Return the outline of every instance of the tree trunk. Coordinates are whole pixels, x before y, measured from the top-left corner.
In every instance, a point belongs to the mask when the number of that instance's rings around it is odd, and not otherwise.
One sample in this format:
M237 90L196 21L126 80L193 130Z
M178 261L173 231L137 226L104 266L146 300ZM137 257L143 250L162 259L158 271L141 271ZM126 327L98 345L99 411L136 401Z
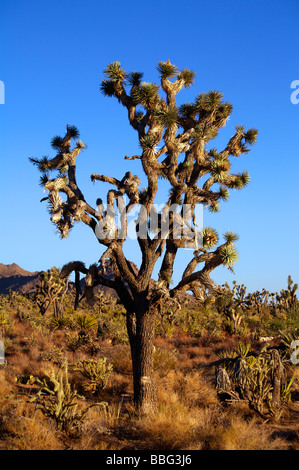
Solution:
M156 388L153 373L154 345L154 341L157 316L157 310L150 309L139 304L134 314L128 314L127 319L127 325L130 342L133 371L134 401L136 408L139 413L147 415L155 411L156 405Z

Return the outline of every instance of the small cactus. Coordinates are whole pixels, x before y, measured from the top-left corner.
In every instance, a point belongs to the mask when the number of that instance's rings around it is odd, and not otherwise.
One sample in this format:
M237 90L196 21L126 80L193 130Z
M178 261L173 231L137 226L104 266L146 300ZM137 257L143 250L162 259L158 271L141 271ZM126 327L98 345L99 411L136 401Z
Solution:
M103 389L107 386L109 377L113 369L112 364L107 364L107 358L102 358L97 360L93 359L88 360L84 360L80 362L76 365L75 370L78 370L88 381L87 385L87 389L92 391L92 393L96 393L98 391Z
M68 379L68 368L67 361L65 360L56 374L53 370L47 377L41 381L38 377L31 377L31 382L39 385L40 387L37 393L30 401L33 402L37 402L45 415L55 420L58 428L68 433L72 428L82 422L86 414L91 407L98 406L106 406L106 402L94 403L86 407L82 411L77 411L78 403L75 399L79 398L83 398L78 396L77 391L72 389Z

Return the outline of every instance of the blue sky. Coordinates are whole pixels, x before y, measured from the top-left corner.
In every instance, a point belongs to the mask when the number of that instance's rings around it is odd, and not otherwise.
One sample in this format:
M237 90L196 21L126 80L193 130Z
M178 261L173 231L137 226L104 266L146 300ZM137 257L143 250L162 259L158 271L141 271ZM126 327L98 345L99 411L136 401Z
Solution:
M45 203L40 203L43 193L38 183L38 171L28 162L28 157L55 156L49 142L54 135L63 134L67 123L76 125L88 149L78 158L78 182L89 203L94 206L97 197L104 197L106 185L90 183L90 173L100 173L121 177L128 170L141 176L139 161L124 161L124 155L135 155L138 151L137 136L128 124L125 110L114 100L100 95L99 86L105 65L117 59L127 71L136 70L143 72L145 81L158 81L156 63L169 59L180 68L188 67L197 73L193 88L180 92L179 101L192 101L199 93L217 89L234 105L234 111L230 120L213 144L221 150L232 135L237 124L260 129L258 141L250 153L233 161L233 171L249 170L251 184L241 191L232 191L230 200L223 205L219 214L204 213L204 225L212 226L221 234L228 230L236 231L241 236L237 244L239 259L234 275L221 266L213 274L213 279L220 284L234 280L247 286L250 291L265 288L275 292L285 287L288 274L299 282L298 230L299 106L291 103L291 82L299 79L298 54L298 34L299 6L297 0L223 1L134 0L107 2L92 0L14 1L0 0L0 79L5 83L5 104L0 106L0 152L1 158L0 203L0 263L15 263L32 272L77 259L90 263L99 260L102 250L90 229L77 223L67 240L61 240L50 221ZM175 267L174 281L178 280L190 253L182 253ZM136 263L139 259L136 248L131 242L127 249L128 256Z

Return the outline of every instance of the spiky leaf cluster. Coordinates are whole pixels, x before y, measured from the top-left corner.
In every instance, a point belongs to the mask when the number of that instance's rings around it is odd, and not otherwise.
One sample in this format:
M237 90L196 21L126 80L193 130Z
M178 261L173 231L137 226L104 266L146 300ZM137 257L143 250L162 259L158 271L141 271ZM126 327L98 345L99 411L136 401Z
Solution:
M202 229L202 244L203 248L204 248L210 249L216 246L218 242L218 234L216 230L214 228L210 227L206 227Z
M158 89L159 91L159 86L153 83L146 82L142 82L138 88L137 86L133 92L132 91L132 96L133 100L136 105L139 104L145 107L146 108L152 108L159 100Z
M167 127L167 128L172 126L178 122L178 110L177 108L172 106L168 106L165 110L159 110L155 112L156 117L157 117L159 122L165 127Z
M157 69L162 79L174 77L178 72L178 68L174 65L169 62L164 62L160 61L158 64Z
M235 247L231 245L225 245L221 250L221 256L223 265L230 266L228 267L232 266L237 263L238 259L238 253Z
M177 76L178 79L184 81L184 86L188 88L192 86L193 83L196 76L196 73L187 68L184 68Z
M230 231L227 231L224 235L224 239L227 241L225 242L232 243L236 242L239 238L238 234L235 233Z

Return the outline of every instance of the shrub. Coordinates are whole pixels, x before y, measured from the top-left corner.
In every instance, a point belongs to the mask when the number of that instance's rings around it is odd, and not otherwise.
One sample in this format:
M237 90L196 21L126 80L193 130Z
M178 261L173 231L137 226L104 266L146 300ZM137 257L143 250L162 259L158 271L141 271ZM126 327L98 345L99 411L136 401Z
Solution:
M75 367L75 370L77 370L88 380L86 388L94 393L95 393L103 389L107 386L108 380L113 368L112 364L107 364L107 358L102 358L97 360L92 359L80 361Z
M78 423L84 420L86 414L91 407L98 406L107 406L104 402L98 403L94 403L77 412L78 403L77 399L83 397L79 397L76 390L72 390L68 378L68 370L67 361L64 362L56 374L53 370L45 379L41 380L37 377L32 377L32 382L38 384L40 387L35 396L31 398L30 402L36 401L45 415L55 420L57 427L68 433L73 427L78 425Z

